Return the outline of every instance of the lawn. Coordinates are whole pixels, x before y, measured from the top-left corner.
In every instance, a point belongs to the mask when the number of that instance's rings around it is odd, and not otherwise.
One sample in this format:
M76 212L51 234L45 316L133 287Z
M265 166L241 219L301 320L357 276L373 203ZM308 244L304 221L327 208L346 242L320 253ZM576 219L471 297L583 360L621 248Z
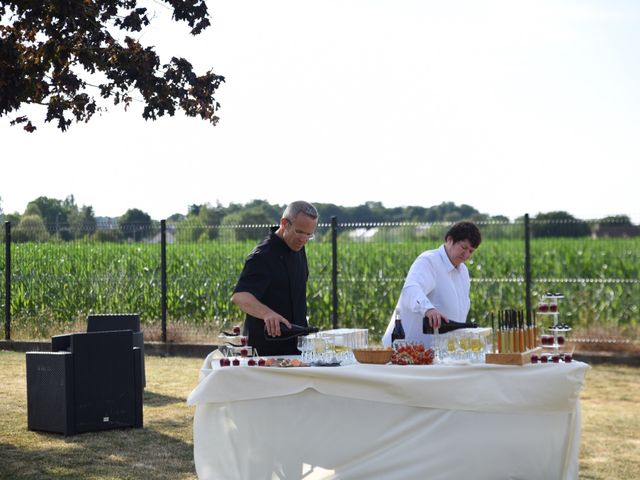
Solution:
M146 356L147 384L144 400L144 429L115 430L64 437L60 435L27 431L25 357L23 353L0 351L0 479L196 479L192 450L192 423L194 408L186 405L186 398L197 382L200 359ZM639 370L635 367L596 365L588 373L585 387L582 393L582 430L580 464L580 480L610 480L636 478L640 468L640 419L636 407L640 394Z

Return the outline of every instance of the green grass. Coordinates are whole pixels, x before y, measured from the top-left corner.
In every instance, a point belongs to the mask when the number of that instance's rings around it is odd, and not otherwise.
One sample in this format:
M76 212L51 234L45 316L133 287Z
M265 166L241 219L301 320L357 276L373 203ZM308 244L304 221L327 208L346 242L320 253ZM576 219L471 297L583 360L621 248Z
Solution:
M0 479L70 479L122 480L129 479L195 479L192 445L192 425L194 408L186 405L186 398L197 382L201 359L146 357L147 387L145 391L144 428L89 433L66 438L60 435L27 431L25 357L23 353L0 351L0 452ZM639 369L631 367L604 365L596 365L588 372L585 386L581 394L582 422L580 461L580 480L625 480L636 477L640 469L640 417L637 413L637 401L640 396Z
M186 405L186 398L197 382L201 359L146 357L147 385L144 396L144 428L105 431L66 437L56 434L31 432L27 430L26 385L25 357L23 353L0 351L0 381L2 387L0 397L0 479L78 479L133 479L184 480L196 478L193 461L192 426L194 408Z

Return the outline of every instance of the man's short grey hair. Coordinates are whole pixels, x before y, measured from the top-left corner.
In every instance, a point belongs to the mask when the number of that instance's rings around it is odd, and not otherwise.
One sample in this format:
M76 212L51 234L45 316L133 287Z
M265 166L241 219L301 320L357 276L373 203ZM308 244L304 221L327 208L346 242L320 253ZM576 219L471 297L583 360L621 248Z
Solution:
M301 213L314 219L317 219L319 215L317 209L311 204L305 201L294 201L286 207L282 217L288 221L293 222L297 216L297 215Z

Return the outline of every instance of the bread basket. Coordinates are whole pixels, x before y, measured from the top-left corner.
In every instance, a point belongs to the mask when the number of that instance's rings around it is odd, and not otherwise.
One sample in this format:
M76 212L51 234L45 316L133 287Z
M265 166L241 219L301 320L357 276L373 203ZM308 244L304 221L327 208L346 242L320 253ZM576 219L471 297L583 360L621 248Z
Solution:
M353 353L356 359L359 363L372 364L384 364L388 363L391 359L392 354L393 350L389 348L375 347L371 347L367 348L359 348L353 349Z

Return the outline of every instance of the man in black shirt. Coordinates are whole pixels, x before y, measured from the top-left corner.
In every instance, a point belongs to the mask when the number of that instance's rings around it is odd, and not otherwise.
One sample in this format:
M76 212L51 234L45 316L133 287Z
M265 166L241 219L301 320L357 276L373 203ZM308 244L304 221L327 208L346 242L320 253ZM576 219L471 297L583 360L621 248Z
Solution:
M304 201L297 201L292 203L285 209L278 227L273 227L270 233L248 256L231 299L246 315L243 334L248 336L248 344L257 350L259 355L297 355L297 339L283 340L265 340L265 334L273 339L281 335L280 324L291 327L291 323L307 327L306 283L309 274L305 250L305 243L313 237L318 221L318 213L314 206Z

